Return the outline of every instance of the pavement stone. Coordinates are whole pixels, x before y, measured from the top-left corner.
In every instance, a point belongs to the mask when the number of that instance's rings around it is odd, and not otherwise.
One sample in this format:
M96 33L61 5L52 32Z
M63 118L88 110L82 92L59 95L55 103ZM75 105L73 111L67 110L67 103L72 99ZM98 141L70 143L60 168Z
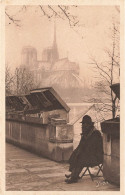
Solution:
M95 178L93 182L89 176L84 177L77 182L79 183L67 184L64 182L65 178L65 174L68 170L68 164L64 163L58 163L50 160L43 157L40 157L27 151L10 144L7 143L6 146L6 190L9 191L120 191L119 187L110 184L105 182L103 177ZM96 168L92 169L92 173L96 172L98 168L94 167Z
M13 168L15 169L5 171L9 174L11 174L20 173L18 174L23 173L28 171L24 169L17 169Z

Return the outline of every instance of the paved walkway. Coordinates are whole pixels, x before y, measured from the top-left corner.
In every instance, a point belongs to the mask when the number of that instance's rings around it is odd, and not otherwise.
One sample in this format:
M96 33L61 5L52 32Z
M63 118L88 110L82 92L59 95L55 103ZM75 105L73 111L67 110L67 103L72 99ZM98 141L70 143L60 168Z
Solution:
M24 150L10 144L6 144L6 190L9 191L119 191L119 188L115 186L108 183L105 183L103 178L102 177L94 179L94 181L91 180L89 176L87 176L81 179L78 183L70 184L66 184L64 181L65 178L64 175L68 169L68 164L58 163L45 158L40 157L36 155ZM93 170L96 171L98 170Z

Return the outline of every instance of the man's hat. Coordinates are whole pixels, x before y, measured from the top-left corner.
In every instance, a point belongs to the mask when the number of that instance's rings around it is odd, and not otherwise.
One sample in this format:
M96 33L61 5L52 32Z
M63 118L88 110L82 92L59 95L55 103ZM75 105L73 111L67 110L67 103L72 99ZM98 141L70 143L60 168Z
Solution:
M94 124L94 122L92 122L92 120L90 116L89 115L85 115L80 123L84 123L82 124L86 123L92 125L90 124Z

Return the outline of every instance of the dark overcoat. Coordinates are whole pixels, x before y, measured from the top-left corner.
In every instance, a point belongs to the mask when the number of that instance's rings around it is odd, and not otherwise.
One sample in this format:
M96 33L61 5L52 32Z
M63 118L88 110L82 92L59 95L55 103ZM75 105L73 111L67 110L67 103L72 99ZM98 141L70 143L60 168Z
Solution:
M92 167L102 163L103 161L103 146L102 137L100 131L96 130L92 130L92 131L88 137L86 137L82 136L80 142L78 146L73 152L69 160L70 168L69 166L69 171L72 171L76 166L79 167L88 167L86 166Z

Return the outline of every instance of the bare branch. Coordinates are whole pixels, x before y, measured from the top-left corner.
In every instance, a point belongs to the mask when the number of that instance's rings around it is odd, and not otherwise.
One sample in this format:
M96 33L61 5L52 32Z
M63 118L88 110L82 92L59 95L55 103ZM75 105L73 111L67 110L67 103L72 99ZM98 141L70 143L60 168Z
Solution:
M51 16L47 14L48 13L44 10L43 6L39 5L39 6L42 11L45 17L46 16L49 18L51 18Z
M75 26L80 22L78 20L76 21L75 22L76 16L70 15L69 11L68 13L66 12L67 6L64 6L64 9L63 6L58 5L58 6L68 20L69 22L70 27ZM72 18L74 19L71 19Z
M63 16L62 18L61 15L57 14L59 13L55 11L52 7L53 6L48 5L48 8L52 10L55 15L56 16L57 16L63 20L64 20Z
M114 54L114 56L110 53L112 52L106 49L104 51L106 52L111 59L116 65L116 66L120 66L119 61L118 63L115 59L116 56ZM116 57L119 58L119 56Z
M111 79L110 75L102 68L101 68L97 62L94 58L92 58L90 59L94 62L92 63L95 64L98 69L103 73L108 76L109 79Z
M102 77L106 79L106 80L110 85L110 80L108 80L108 78L103 74L99 71L99 73Z
M8 20L11 20L16 26L20 27L22 25L17 24L21 21L16 19L15 19L11 16L5 11L6 16L10 19Z

